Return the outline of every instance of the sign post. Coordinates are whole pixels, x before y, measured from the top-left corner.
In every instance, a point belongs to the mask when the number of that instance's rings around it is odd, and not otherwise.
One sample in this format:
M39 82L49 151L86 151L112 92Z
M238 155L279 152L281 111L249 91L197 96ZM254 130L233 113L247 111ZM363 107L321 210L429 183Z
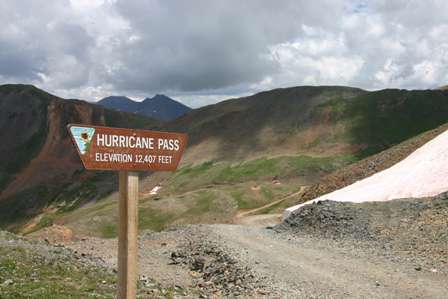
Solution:
M137 240L138 230L138 172L119 171L119 209L118 242L118 298L136 298L136 293L137 262L138 248Z
M172 171L177 168L187 142L187 134L139 130L94 126L70 124L68 128L74 144L85 168L92 170L112 170L119 171L119 209L118 242L118 278L117 299L136 299L138 267L138 245L137 241L138 235L138 187L139 179L137 171Z

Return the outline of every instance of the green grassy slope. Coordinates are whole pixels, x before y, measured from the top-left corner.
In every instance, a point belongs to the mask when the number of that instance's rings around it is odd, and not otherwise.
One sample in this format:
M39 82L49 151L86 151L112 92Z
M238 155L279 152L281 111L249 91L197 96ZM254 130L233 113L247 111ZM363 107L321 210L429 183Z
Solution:
M279 89L263 92L247 97L229 100L195 110L170 123L162 126L163 129L189 132L189 145L194 147L187 153L187 160L192 157L193 162L212 160L240 161L254 158L254 155L263 156L272 154L287 155L294 155L300 152L306 152L312 143L318 140L324 148L326 142L332 143L333 132L328 132L324 134L314 127L321 119L313 119L313 108L332 99L344 98L349 99L367 92L362 90L348 87L328 86L315 87L311 86L298 87ZM217 146L210 149L209 140L216 140ZM306 139L302 133L309 132L312 136Z
M251 160L240 163L216 162L206 162L197 166L193 165L184 166L172 175L165 178L162 182L162 188L157 196L152 196L147 193L142 193L139 202L140 229L149 229L158 231L177 224L196 223L221 223L232 222L236 214L242 210L254 209L271 202L276 199L298 191L301 186L315 183L318 178L353 161L353 157L349 156L320 157L300 156L285 156L281 157ZM61 210L41 219L36 229L54 223L63 224L72 229L75 233L107 237L116 237L117 211L117 194L112 194L98 202L78 209ZM148 181L156 180L149 176Z
M315 157L300 155L298 156L285 156L270 158L262 158L236 163L217 162L209 161L196 166L186 166L178 170L169 180L164 183L168 191L175 192L185 192L201 188L212 185L228 185L250 181L259 181L270 180L274 178L281 179L295 177L306 177L312 174L327 173L332 170L337 169L354 161L354 157L348 156Z
M439 90L420 90L412 91L393 89L389 89L360 95L352 99L338 98L318 105L315 110L317 114L327 111L331 111L330 116L334 121L341 121L350 126L349 133L352 143L365 145L360 153L363 157L374 154L428 130L433 129L447 121L448 117L448 92Z

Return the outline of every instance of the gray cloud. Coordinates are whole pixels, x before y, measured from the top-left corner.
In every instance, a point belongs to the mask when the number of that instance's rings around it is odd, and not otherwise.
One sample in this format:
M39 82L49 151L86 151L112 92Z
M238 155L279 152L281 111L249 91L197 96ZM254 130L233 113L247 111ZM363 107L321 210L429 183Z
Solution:
M261 80L266 76L280 71L280 65L272 57L269 46L290 40L301 32L301 23L309 21L318 23L320 19L315 19L313 13L318 11L317 5L307 4L303 1L284 1L280 9L271 1L235 1L231 3L214 1L171 2L139 1L117 1L116 12L129 22L130 28L128 38L133 37L134 41L125 42L122 38L113 51L117 55L116 59L124 63L108 77L116 86L138 90L171 89L186 91L212 90L243 83L249 84ZM329 13L321 13L323 22L328 19Z
M448 3L440 0L426 1L362 1L358 0L336 1L325 0L317 1L220 1L198 0L194 1L130 0L70 0L25 1L5 0L0 3L0 16L2 23L0 30L0 81L5 82L29 82L63 96L93 99L112 94L125 94L135 97L142 97L161 92L180 97L188 104L200 105L220 99L224 96L240 95L276 87L309 84L330 84L353 85L370 89L389 87L420 88L434 87L448 82Z
M29 82L37 82L52 88L64 88L69 89L78 87L88 82L88 66L91 62L90 51L95 44L95 38L90 36L75 15L70 11L70 1L48 1L44 4L37 1L2 1L0 8L1 13L0 17L5 24L0 30L0 76L6 80Z

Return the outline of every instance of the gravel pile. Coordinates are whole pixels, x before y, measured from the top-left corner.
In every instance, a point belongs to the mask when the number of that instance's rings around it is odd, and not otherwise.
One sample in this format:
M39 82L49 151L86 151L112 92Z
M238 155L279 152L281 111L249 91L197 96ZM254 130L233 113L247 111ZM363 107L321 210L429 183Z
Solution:
M229 255L223 245L210 239L205 232L201 232L178 250L171 252L171 259L173 264L182 264L188 267L193 278L193 286L199 290L202 297L207 298L211 297L216 298L252 297L256 294L264 294L263 285L256 277L247 266L243 265L233 257Z
M446 269L448 265L448 192L432 198L394 200L389 202L349 203L345 202L325 201L305 206L291 214L288 218L274 228L278 232L286 232L298 235L306 235L341 240L357 241L377 250L383 250L389 254L414 258L432 266Z
M303 207L296 211L281 223L274 228L277 231L292 231L295 233L309 234L322 236L326 238L337 239L347 237L351 237L363 240L373 240L375 237L369 229L369 219L363 215L362 206L354 204L330 201L321 201L314 204L310 204Z

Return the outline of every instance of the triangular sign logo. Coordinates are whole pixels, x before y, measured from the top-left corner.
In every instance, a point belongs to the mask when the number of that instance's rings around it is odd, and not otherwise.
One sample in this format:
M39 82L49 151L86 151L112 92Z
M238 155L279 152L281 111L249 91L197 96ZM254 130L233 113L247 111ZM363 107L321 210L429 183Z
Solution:
M93 137L95 132L95 128L86 127L70 126L70 131L81 155L83 155L89 151L91 143Z

